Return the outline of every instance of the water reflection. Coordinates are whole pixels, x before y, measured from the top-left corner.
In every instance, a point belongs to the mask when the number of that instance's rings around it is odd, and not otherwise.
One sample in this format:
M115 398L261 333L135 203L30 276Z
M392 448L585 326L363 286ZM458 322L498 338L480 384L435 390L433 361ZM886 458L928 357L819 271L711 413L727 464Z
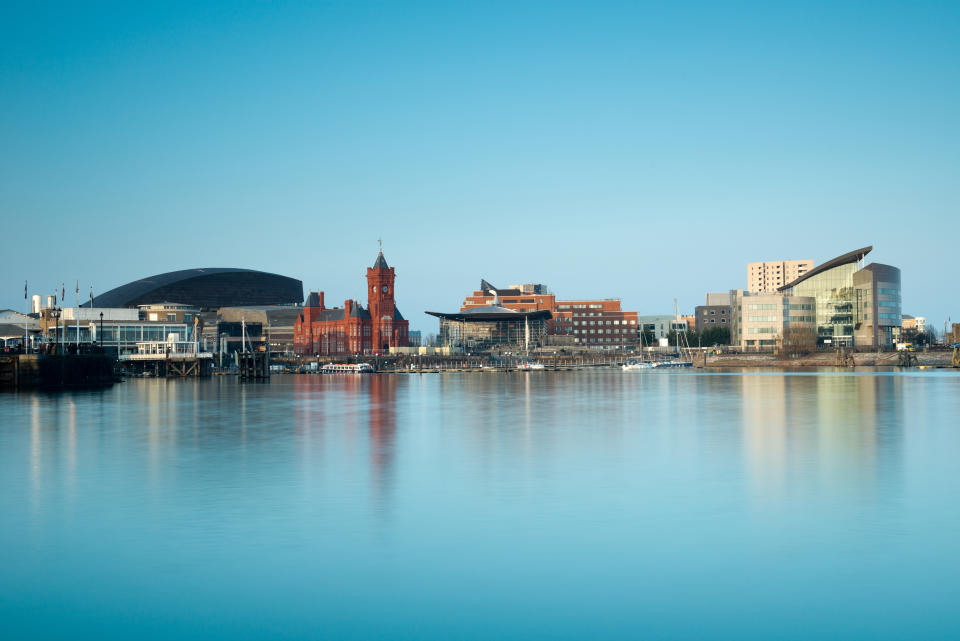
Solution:
M952 616L960 566L954 551L960 513L953 453L960 449L958 376L813 375L590 371L390 376L279 376L264 384L242 384L226 376L200 381L136 380L97 394L0 396L0 593L20 595L16 604L0 601L0 619L22 626L85 628L95 610L103 632L149 607L156 638L196 637L189 621L206 621L212 638L235 638L255 629L321 630L335 638L398 637L427 620L408 637L507 637L520 628L559 638L698 637L682 624L689 619L744 639L782 637L784 617L801 610L805 625L825 614L830 626L804 630L812 637L911 631ZM923 605L894 621L887 615L919 594ZM744 601L777 617L739 617ZM13 637L60 638L69 631L45 629ZM860 627L855 630L836 617L836 602ZM97 638L142 638L131 629ZM62 604L55 619L45 615L51 602ZM653 621L656 634L636 626Z
M863 493L873 493L877 483L896 481L888 477L899 474L905 418L902 377L883 375L757 375L713 377L713 384L723 387L732 384L738 387L740 401L735 407L743 432L742 441L755 496L762 500L780 502L796 490Z

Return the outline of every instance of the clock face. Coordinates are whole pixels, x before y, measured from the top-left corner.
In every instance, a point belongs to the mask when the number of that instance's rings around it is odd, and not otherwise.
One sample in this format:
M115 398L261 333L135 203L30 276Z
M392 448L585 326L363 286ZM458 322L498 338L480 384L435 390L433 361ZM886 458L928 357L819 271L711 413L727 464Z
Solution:
M382 288L383 293L387 293L388 291L388 286L384 285Z

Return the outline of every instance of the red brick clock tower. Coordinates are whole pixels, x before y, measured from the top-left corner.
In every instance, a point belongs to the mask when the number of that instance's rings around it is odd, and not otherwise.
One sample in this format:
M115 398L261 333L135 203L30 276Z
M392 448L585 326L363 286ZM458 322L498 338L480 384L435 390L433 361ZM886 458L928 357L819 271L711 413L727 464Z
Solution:
M391 345L397 345L394 335L395 302L394 297L394 289L395 273L394 268L388 266L381 249L372 268L367 268L368 294L368 308L371 318L371 346L375 352L388 351Z

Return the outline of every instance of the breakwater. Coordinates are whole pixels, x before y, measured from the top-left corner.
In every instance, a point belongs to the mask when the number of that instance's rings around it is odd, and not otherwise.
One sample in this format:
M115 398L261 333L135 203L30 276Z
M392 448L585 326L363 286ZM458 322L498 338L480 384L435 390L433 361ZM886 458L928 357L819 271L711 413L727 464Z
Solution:
M40 388L45 389L90 388L110 386L117 380L115 372L116 359L106 354L10 354L0 357L0 389Z

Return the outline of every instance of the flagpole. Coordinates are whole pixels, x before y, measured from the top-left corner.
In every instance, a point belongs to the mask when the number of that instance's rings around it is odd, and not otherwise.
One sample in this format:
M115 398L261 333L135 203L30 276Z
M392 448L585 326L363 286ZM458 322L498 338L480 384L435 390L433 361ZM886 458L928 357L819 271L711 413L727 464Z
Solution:
M80 336L79 313L79 282L77 279L75 288L76 304L75 314L76 328L76 339L77 353L79 353Z
M28 353L28 329L29 313L28 288L28 284L25 279L25 287L24 291L25 303L25 309L26 315L24 325L24 338L23 353Z

